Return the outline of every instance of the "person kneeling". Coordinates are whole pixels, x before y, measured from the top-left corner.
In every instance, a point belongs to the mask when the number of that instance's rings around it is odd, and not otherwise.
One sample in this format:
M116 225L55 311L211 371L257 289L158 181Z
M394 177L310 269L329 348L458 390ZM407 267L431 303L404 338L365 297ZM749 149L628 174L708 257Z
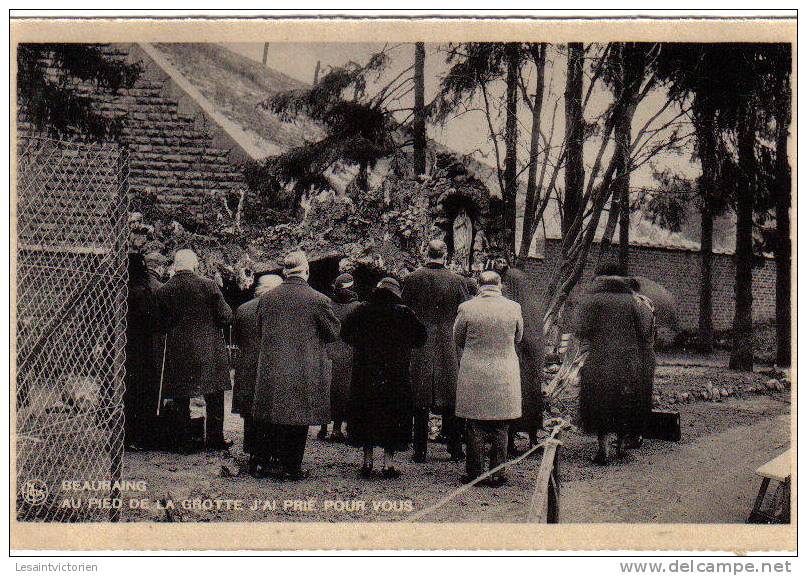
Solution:
M523 319L520 305L502 296L500 275L493 271L486 271L480 274L478 295L461 304L454 325L454 337L458 347L462 348L458 377L456 407L456 416L467 419L467 446L466 475L462 477L463 483L471 482L483 474L485 438L491 440L490 470L506 461L509 422L521 417L521 384L518 358L515 347L523 336ZM500 470L491 477L490 485L500 485L507 481L504 472Z
M341 339L353 347L353 363L348 416L348 441L353 445L362 448L364 455L361 476L367 478L372 476L374 447L384 448L383 478L398 478L400 474L393 462L395 452L406 450L411 440L412 430L411 422L413 401L409 377L409 368L412 348L423 346L426 340L426 329L411 309L402 304L400 284L394 278L384 278L379 283L367 302L361 304L344 319L341 330Z

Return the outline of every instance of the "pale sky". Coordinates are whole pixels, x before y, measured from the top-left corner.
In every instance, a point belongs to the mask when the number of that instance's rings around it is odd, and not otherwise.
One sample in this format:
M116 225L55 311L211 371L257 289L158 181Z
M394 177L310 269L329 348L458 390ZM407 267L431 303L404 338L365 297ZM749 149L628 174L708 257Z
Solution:
M328 66L339 66L351 60L364 64L373 53L382 49L384 44L356 43L274 43L269 45L267 65L303 82L312 83L317 62L326 70ZM495 166L495 161L484 114L480 111L471 111L449 121L445 126L429 126L428 131L431 138L463 154L473 153L479 160ZM557 101L553 146L559 146L564 132L563 95L565 84L566 56L553 49L549 51L550 67L546 73L546 87L542 128L547 137L552 128L552 112ZM433 99L439 89L440 78L448 68L440 45L426 44L425 97L427 102ZM691 162L691 148L684 154L663 154L656 157L657 168L669 168L691 177L700 174L699 166ZM414 44L399 44L390 47L391 65L380 81L390 80L413 63ZM650 93L637 110L633 123L634 135L656 112L667 99L663 89ZM613 97L599 82L586 111L586 119L590 121L604 110ZM521 161L527 161L531 116L526 106L521 105L519 146ZM225 44L229 49L260 62L263 54L263 43ZM633 189L653 185L649 164L633 173L631 185ZM594 137L587 142L584 152L586 166L593 164L600 140ZM658 125L678 114L678 108L672 105L653 125ZM534 68L527 67L525 71L527 85L531 94L534 90ZM493 95L503 93L504 83L500 82L490 90ZM412 106L412 94L400 101L400 107ZM682 131L690 132L690 126L682 126ZM585 95L588 85L586 78L583 90ZM503 126L503 113L497 120ZM605 156L606 163L610 155L610 149ZM472 108L482 103L474 102Z

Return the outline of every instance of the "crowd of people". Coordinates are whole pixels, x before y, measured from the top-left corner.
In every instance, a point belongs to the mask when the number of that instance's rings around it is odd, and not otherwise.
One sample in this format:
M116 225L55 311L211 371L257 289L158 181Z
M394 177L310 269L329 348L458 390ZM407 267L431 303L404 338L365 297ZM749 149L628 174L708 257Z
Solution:
M173 274L164 284L155 269L160 255L130 255L125 408L127 447L143 447L144 431L160 416L171 415L171 449L185 453L201 447L191 428L190 399L203 396L206 410L204 448L228 449L232 443L224 438L224 393L232 387L232 411L244 419L243 451L249 455L249 474L295 481L309 476L302 466L310 426L319 426L319 439L346 443L361 450L360 477L399 478L394 458L411 447L413 463L428 460L431 414L439 414L450 459L465 463L464 482L469 482L518 453L515 436L523 431L533 446L543 425L542 385L544 358L543 320L537 296L525 274L497 257L473 281L446 268L447 245L438 239L428 244L425 265L400 279L385 276L362 303L353 289L354 277L344 272L335 279L330 297L309 286L309 263L303 251L290 252L283 261L282 273L258 276L252 299L232 310L215 281L197 274L199 259L191 249L177 250L173 262ZM653 399L653 304L637 293L625 271L612 267L601 270L581 304L578 334L591 351L581 373L580 422L582 429L598 435L597 464L609 461L610 434L617 434L617 449L639 445ZM485 482L497 486L507 481L505 470L499 470ZM374 449L383 451L380 470L375 469ZM224 330L232 334L229 355Z

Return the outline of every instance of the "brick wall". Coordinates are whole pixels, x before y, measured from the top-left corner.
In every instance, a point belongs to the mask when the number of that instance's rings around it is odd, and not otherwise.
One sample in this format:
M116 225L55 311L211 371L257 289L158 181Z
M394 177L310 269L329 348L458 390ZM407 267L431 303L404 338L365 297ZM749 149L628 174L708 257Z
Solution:
M160 207L178 212L196 219L200 224L223 209L225 200L232 191L244 187L240 170L230 159L231 148L219 146L207 120L199 111L180 105L177 90L168 76L135 45L115 47L128 58L139 61L144 69L134 88L129 90L122 102L128 112L124 140L130 149L130 191L133 197L152 197Z
M88 86L78 86L76 90L94 95L101 110L107 114L123 117L125 121L120 143L129 149L128 180L132 210L148 212L150 206L163 209L184 224L202 225L215 223L221 213L225 212L225 200L238 189L245 188L240 169L231 158L232 148L221 146L214 127L195 109L180 105L180 98L169 77L135 44L105 45L107 58L138 61L144 69L133 88L115 94L92 91ZM31 134L31 126L20 120L17 127L20 135Z
M649 278L665 286L676 296L679 306L680 327L685 330L696 330L698 326L700 278L700 256L698 252L636 246L631 246L630 253L631 273ZM733 255L715 254L713 262L713 320L715 328L719 330L730 329L734 314L734 271ZM753 305L754 321L771 320L775 315L775 262L771 259L765 259L764 266L754 269L753 286L754 301ZM538 287L547 285L553 264L559 253L560 241L548 239L546 243L546 257L542 259L529 259L524 267ZM592 276L597 250L596 245L592 251L594 257L590 257L581 284L585 285ZM572 293L571 304L576 303L579 292L579 288Z

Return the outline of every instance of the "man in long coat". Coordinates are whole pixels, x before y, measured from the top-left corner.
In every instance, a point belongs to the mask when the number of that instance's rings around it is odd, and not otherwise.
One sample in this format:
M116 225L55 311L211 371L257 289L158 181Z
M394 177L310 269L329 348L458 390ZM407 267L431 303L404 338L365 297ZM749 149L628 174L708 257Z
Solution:
M506 460L509 423L521 416L521 388L519 362L515 345L521 340L524 326L520 305L502 296L501 279L495 271L485 271L480 274L478 295L460 306L454 326L454 337L462 352L458 377L456 415L468 420L466 474L463 480L469 482L481 475L483 470L485 439L491 437L490 468L495 468ZM506 480L504 472L500 471L491 480L491 484L498 485Z
M543 427L543 399L542 392L544 353L543 313L537 293L527 275L519 269L511 267L504 256L498 256L493 262L493 268L501 277L502 295L507 298L516 302L521 306L524 324L524 334L516 349L519 361L521 380L521 417L512 423L509 430L508 452L515 454L515 434L520 431L528 432L531 446L537 443L537 431Z
M448 450L454 460L462 460L462 422L458 422L454 414L458 363L457 350L453 335L453 326L459 305L468 299L467 279L445 268L447 248L443 241L433 239L428 246L426 264L404 278L402 282L404 304L411 308L427 328L427 340L424 347L413 350L411 365L411 374L414 397L414 462L424 462L426 458L430 408L443 415L444 432L448 440Z
M155 310L152 312L156 319L156 296L157 292L163 285L165 265L167 260L163 255L156 251L145 254L144 259L148 274L148 283L154 302ZM162 359L165 340L165 336L160 333L157 321L152 321L152 354L156 385L159 386L159 378L162 367ZM152 415L156 414L157 391L155 388L154 409Z
M584 432L598 434L598 451L594 458L596 464L606 464L609 456L609 434L617 434L618 451L622 449L624 441L630 434L641 434L644 416L641 406L643 402L644 370L641 346L652 331L652 311L635 299L622 267L608 264L598 271L590 291L580 304L577 334L589 348L589 354L581 370L580 409L580 424Z
M185 249L177 251L174 261L175 275L156 292L159 327L162 333L167 335L165 343L165 362L162 385L162 397L174 400L179 416L179 448L187 451L190 447L190 397L204 396L206 408L206 424L205 445L211 449L227 449L232 442L225 441L223 433L224 409L224 391L230 389L229 368L223 329L231 321L232 313L216 283L195 273L198 266L198 259L194 251Z
M233 338L238 350L235 360L235 373L232 404L232 412L241 415L244 425L244 452L249 454L249 474L257 474L259 465L264 466L268 464L269 455L262 452L265 448L266 427L257 426L252 417L252 405L254 394L261 340L258 325L258 306L260 297L280 285L283 281L280 276L273 274L265 274L259 277L255 291L255 297L237 308L233 325Z
M125 446L139 448L144 447L147 434L146 426L156 412L157 400L157 375L154 362L154 296L149 287L148 275L142 254L133 253L128 256L128 279L125 374L124 411L125 417Z
M285 280L280 286L261 297L258 307L258 321L261 343L257 377L251 415L255 421L272 425L271 451L280 467L271 472L284 479L300 479L307 475L301 468L309 426L320 424L329 418L330 402L331 361L327 354L326 344L336 340L339 334L340 324L334 312L329 298L310 287L307 282L309 270L307 258L303 252L291 252L283 261Z

